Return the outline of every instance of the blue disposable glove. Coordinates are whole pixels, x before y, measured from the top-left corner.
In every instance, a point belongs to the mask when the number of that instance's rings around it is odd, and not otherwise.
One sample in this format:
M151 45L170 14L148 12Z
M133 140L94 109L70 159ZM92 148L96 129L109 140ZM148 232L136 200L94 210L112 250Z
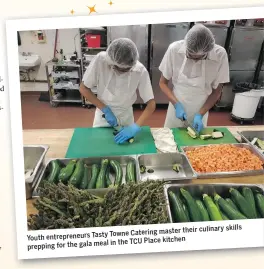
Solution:
M175 107L176 117L181 120L186 120L187 118L186 113L185 113L183 105L179 102L178 102L173 106Z
M117 119L110 108L110 107L107 106L102 109L103 114L104 112L105 118L108 124L112 127L114 127L118 125Z
M201 132L204 127L203 124L202 120L203 116L199 114L195 114L193 122L193 128L199 133Z
M133 124L126 127L123 127L120 132L116 135L114 139L117 144L121 144L125 142L136 135L137 133L141 131L140 125L139 127L136 123Z

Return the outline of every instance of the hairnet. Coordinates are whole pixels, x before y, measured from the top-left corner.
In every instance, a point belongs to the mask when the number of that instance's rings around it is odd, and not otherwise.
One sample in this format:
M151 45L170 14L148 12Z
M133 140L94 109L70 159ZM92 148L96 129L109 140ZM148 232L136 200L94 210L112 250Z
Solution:
M115 65L121 68L129 68L134 66L139 58L139 56L137 48L134 42L131 40L127 38L119 38L112 41L107 50L107 59L109 64L111 65Z
M214 37L212 33L208 28L201 24L196 24L189 30L185 38L186 44L186 49L187 53L201 55L205 54L211 51L215 45L215 41Z

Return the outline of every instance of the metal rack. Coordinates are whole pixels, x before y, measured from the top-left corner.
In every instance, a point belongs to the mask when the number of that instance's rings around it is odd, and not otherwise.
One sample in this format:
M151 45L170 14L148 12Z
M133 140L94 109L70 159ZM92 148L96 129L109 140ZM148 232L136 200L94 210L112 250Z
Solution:
M75 61L64 61L54 62L50 61L45 64L46 71L50 98L50 103L52 107L57 107L61 103L77 103L81 104L85 107L84 99L81 95L79 91L80 83L82 75L81 64L80 60Z
M80 34L81 62L81 66L82 66L81 70L82 72L82 76L83 76L87 68L92 60L96 55L102 51L106 51L107 47L106 38L106 30L105 33L105 37L103 34L102 37L101 46L99 47L89 47L85 39L85 34L90 31L92 30L88 28L80 28L79 30ZM84 98L84 101L83 106L89 108L93 105L92 104ZM91 89L94 94L96 95L97 93L97 89L96 87Z

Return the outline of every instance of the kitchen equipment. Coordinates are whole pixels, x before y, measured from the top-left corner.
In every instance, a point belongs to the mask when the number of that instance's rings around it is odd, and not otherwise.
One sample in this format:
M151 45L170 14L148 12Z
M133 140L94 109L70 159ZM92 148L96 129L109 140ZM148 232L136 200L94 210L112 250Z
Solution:
M161 153L159 154L154 154L140 155L137 157L139 168L143 165L146 169L145 173L140 173L140 179L143 181L148 180L164 180L169 181L190 180L195 179L196 175L189 162L187 158L184 154L178 153ZM179 171L177 172L173 170L173 165L178 164Z
M260 175L264 174L264 169L260 169L262 170L239 171L226 172L206 173L199 173L194 170L197 175L197 178L223 178L230 177L247 176ZM249 144L243 143L234 143L230 145L233 145L240 148L245 148L249 150L252 153L257 156L264 162L264 155L261 154L256 148ZM195 149L195 148L199 148L208 146L210 145L201 145L197 146L189 146L181 147L182 150L185 154L187 151L191 151Z
M134 155L129 155L127 156L106 156L99 158L84 158L84 163L91 169L92 164L96 164L100 165L101 164L101 160L102 158L111 160L115 160L119 162L122 168L123 172L123 181L124 183L126 172L126 165L129 161L133 161L136 167L136 178L138 182L140 179L139 173L139 169L137 163L136 156ZM41 173L38 178L32 194L33 198L37 197L39 196L38 191L39 184L45 179L50 170L50 162L55 159L50 159L42 170ZM69 158L64 158L62 159L56 159L63 164L67 165L70 160L73 160ZM111 174L110 178L113 183L113 178ZM105 189L100 189L101 192Z
M241 136L242 142L251 144L252 140L255 138L257 138L263 141L264 141L264 131L241 131L243 132L239 132L237 133ZM257 150L258 150L262 153L264 152L259 148L260 147L255 146Z
M86 34L85 36L88 47L93 48L97 48L101 46L101 37L100 35Z
M202 134L203 134L207 131L214 131L212 130L216 129L219 131L224 133L224 138L203 140L198 137L199 138L194 139L190 137L187 133L185 128L173 128L171 129L173 133L175 142L177 145L179 150L184 146L193 146L213 144L230 143L235 143L237 142L235 138L227 128L217 127L212 127L204 129L201 133Z
M107 40L108 46L114 40L118 38L128 38L132 40L136 45L139 53L139 61L145 66L147 70L149 69L148 58L148 45L149 31L149 27L146 23L142 25L133 25L119 26L115 26L107 27ZM136 104L144 104L138 93L138 97L135 103Z
M159 86L159 82L161 74L159 70L159 66L170 44L176 41L183 40L185 36L190 28L190 23L182 22L184 23L164 24L155 24L151 25L151 40L149 56L150 60L150 72L152 84L155 100L157 104L167 104L170 102L166 96L161 90ZM170 81L168 86L172 88L172 84Z
M240 120L241 125L242 124L246 121L250 121L254 124L255 114L260 100L264 95L264 89L253 89L248 91L240 93L236 93L235 96L231 117Z
M67 151L66 158L77 158L98 157L103 156L130 155L150 153L155 153L157 152L153 138L149 126L143 126L141 131L135 138L134 142L132 144L124 143L126 144L117 145L114 141L113 132L113 128L79 128L75 129L69 146Z
M25 183L26 199L30 199L32 194L32 190L34 187L36 183L36 179L37 179L41 171L41 169L44 164L44 159L49 148L48 146L42 145L24 145L23 149L24 151L24 169Z
M175 194L179 194L180 192L180 188L183 188L190 192L190 194L194 197L199 197L201 198L204 193L209 194L207 195L213 196L215 192L224 198L230 197L229 190L231 188L237 189L239 190L243 187L248 187L263 194L264 194L264 190L263 185L251 184L221 184L216 184L166 184L164 187L164 194L166 198L167 202L167 207L170 221L173 223L173 220L170 205L168 196L168 192L171 191Z

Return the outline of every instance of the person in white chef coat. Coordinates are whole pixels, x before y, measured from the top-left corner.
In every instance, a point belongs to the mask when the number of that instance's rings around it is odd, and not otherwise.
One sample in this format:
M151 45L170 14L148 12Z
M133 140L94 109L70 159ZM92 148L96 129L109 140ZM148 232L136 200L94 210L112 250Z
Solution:
M115 137L115 142L121 144L141 131L141 127L144 123L152 114L155 110L156 105L148 71L138 60L139 56L136 45L129 39L125 38L120 38L113 41L109 46L106 52L101 52L94 57L84 74L82 83L80 87L80 93L90 102L96 106L95 116L94 118L93 127L109 127L124 126L120 132ZM137 89L142 100L147 104L139 119L135 123L134 119L132 106L137 99ZM90 90L97 86L97 96Z
M167 50L159 68L162 73L159 84L161 89L168 98L170 102L168 108L164 127L175 128L184 126L182 121L187 120L195 129L199 134L207 124L209 111L216 103L219 99L221 95L223 84L229 82L229 66L227 53L224 48L216 44L213 34L208 28L201 24L195 24L188 32L184 40L177 41L171 44ZM168 82L172 80L173 89L170 88Z

